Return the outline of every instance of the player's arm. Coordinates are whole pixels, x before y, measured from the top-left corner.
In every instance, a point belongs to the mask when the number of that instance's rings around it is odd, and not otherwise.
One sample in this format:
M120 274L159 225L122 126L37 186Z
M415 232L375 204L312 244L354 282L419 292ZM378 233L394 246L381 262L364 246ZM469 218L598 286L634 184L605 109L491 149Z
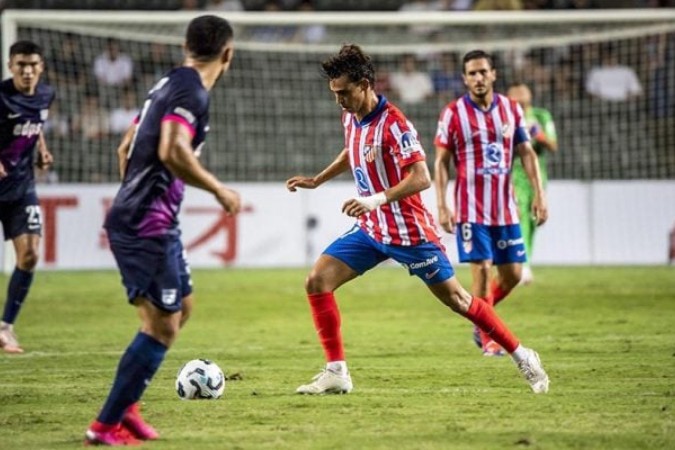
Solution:
M47 145L43 132L41 131L38 137L37 145L38 155L37 163L37 167L42 170L46 169L53 164L53 156L50 152Z
M117 149L118 161L119 167L120 179L123 179L127 166L129 153L137 125L134 122L129 128L124 135Z
M538 225L544 224L548 217L547 203L544 190L537 156L529 141L523 141L515 147L521 159L522 165L534 190L534 199L532 205L532 213L535 220Z
M448 205L447 198L447 189L450 178L449 169L452 154L450 150L444 147L436 146L435 151L434 176L434 182L436 193L439 221L442 228L449 233L454 233L456 224L454 213Z
M533 140L537 143L541 145L547 150L553 153L558 150L557 137L555 126L550 113L546 111L542 111L542 123L541 127L534 127L530 131Z
M239 195L234 191L223 186L217 178L203 167L195 155L192 148L192 136L190 131L185 125L173 120L162 121L158 155L160 160L174 175L190 185L212 193L228 214L235 214L239 212L241 205Z
M348 152L345 147L331 164L330 164L318 174L313 177L295 176L287 180L286 186L289 191L294 192L299 188L314 189L325 182L345 172L350 168Z
M342 212L352 217L357 217L371 211L384 204L395 202L415 194L424 190L431 186L431 178L425 161L417 161L407 166L403 169L405 174L400 183L386 190L370 196L353 198L346 201L343 205Z

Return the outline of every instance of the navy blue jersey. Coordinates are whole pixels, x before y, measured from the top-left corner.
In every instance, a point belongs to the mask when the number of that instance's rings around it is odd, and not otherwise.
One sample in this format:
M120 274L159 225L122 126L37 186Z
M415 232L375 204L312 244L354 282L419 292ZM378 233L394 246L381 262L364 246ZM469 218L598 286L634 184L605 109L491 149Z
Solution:
M27 194L35 191L33 166L34 166L34 150L44 123L48 115L48 109L55 97L55 92L53 88L43 83L38 83L34 95L25 95L16 89L11 78L0 82L0 161L8 175L0 180L0 201L15 201Z
M184 182L172 174L159 159L158 151L162 121L176 121L189 128L192 134L192 148L198 153L203 143L208 126L208 111L209 103L208 92L203 86L198 72L192 68L183 67L170 70L150 91L138 118L136 131L129 150L126 170L123 181L105 221L105 228L140 237L178 235L178 215L184 192Z

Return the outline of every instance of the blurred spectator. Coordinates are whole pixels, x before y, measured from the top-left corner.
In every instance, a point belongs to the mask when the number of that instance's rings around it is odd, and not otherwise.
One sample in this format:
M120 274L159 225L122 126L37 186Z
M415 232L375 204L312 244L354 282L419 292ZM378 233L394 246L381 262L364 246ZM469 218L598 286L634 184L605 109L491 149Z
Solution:
M322 24L315 24L311 25L299 26L292 41L313 44L321 42L325 38L326 32L326 27ZM316 9L314 0L302 0L298 6L298 11L303 12L314 12Z
M181 8L179 9L189 11L196 10L200 10L199 1L197 0L182 0Z
M67 33L54 51L50 52L50 57L47 61L47 73L50 84L84 85L86 75L82 58L82 50L80 49L79 42L74 35Z
M83 139L88 140L96 140L109 135L109 116L107 112L100 107L98 97L87 93L80 111L76 116L73 125L73 131Z
M203 10L212 11L234 11L236 12L244 10L243 6L240 0L209 0L205 6Z
M642 94L642 87L634 70L627 66L618 64L618 59L613 48L607 46L601 57L601 65L592 68L586 80L585 86L587 93L599 99L616 102L620 101L624 101Z
M59 102L54 102L49 109L49 114L47 119L44 123L43 130L45 137L68 137L70 134L70 128L71 126L69 118L61 113L60 109Z
M416 56L409 54L403 56L401 64L401 71L390 73L390 81L392 90L396 97L403 103L413 104L422 102L431 96L434 93L432 80L429 74L418 70Z
M403 13L408 12L418 12L441 11L446 9L446 2L441 0L410 0L410 1L403 3L399 9L399 11ZM410 32L420 35L429 35L439 30L443 27L439 25L420 24L422 25L414 25L410 27Z
M461 75L461 71L458 67L457 55L454 53L442 53L437 67L431 71L431 77L435 94L439 96L445 103L461 96L465 90L465 86Z
M110 39L107 42L106 50L95 58L94 63L94 74L100 85L107 86L122 86L127 84L132 80L133 72L133 64L131 59L126 53L121 53L118 40Z
M502 10L519 10L523 9L523 6L521 0L477 0L475 3L474 10L479 11Z
M149 88L149 86L162 76L162 75L173 67L173 59L169 48L166 44L154 42L150 46L149 54L143 55L138 62L140 81L144 87Z
M296 28L292 26L264 25L252 27L251 31L252 39L255 40L265 42L282 42L291 40L294 36L296 32ZM282 11L282 6L279 0L267 0L264 6L264 12L271 13Z
M109 128L111 133L116 134L122 134L127 131L139 113L136 94L131 88L124 93L121 104L116 108L111 111L109 121Z
M668 56L669 50L669 41L666 33L650 36L646 40L644 50L644 54L646 61L647 76L649 81L647 86L648 90L650 109L653 116L658 118L667 117L670 113L672 98L673 94L668 90L668 79L674 79L673 75L669 68L668 61L672 59L675 55Z

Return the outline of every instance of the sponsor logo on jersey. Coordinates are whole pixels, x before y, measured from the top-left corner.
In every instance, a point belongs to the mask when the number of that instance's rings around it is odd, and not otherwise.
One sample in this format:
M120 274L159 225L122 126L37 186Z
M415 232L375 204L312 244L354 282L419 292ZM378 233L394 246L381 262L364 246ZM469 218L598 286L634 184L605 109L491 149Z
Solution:
M191 112L186 109L182 107L176 107L173 112L178 115L184 118L189 122L187 123L193 124L196 120L195 116Z
M414 132L410 131L406 131L401 135L400 140L401 152L405 154L410 153L415 150L418 149L420 144Z
M7 115L8 119L15 119L20 117L21 115L21 113L11 113Z
M17 124L13 129L13 135L18 137L19 136L32 137L39 134L42 129L42 123L33 123L29 121L22 124Z
M359 166L354 169L354 177L356 181L358 190L360 194L365 195L369 195L370 193L369 186L367 180L366 174L364 172Z

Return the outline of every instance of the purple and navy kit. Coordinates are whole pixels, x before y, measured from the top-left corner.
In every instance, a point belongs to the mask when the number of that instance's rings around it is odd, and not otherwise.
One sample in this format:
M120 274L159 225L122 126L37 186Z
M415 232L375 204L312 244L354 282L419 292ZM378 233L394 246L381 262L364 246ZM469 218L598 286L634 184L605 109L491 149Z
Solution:
M129 159L123 181L105 221L105 228L132 236L143 237L178 236L178 216L184 193L184 182L175 176L160 162L158 152L162 121L176 121L188 127L192 134L192 148L199 151L208 129L208 111L209 103L208 92L203 86L199 75L196 70L188 67L180 67L170 71L151 89L137 120L137 128L129 152Z
M0 179L0 202L15 202L30 194L35 194L34 172L35 158L35 147L44 123L48 116L48 110L55 97L55 92L52 87L43 83L38 83L34 95L25 95L16 89L11 78L0 82L0 161L8 175Z

